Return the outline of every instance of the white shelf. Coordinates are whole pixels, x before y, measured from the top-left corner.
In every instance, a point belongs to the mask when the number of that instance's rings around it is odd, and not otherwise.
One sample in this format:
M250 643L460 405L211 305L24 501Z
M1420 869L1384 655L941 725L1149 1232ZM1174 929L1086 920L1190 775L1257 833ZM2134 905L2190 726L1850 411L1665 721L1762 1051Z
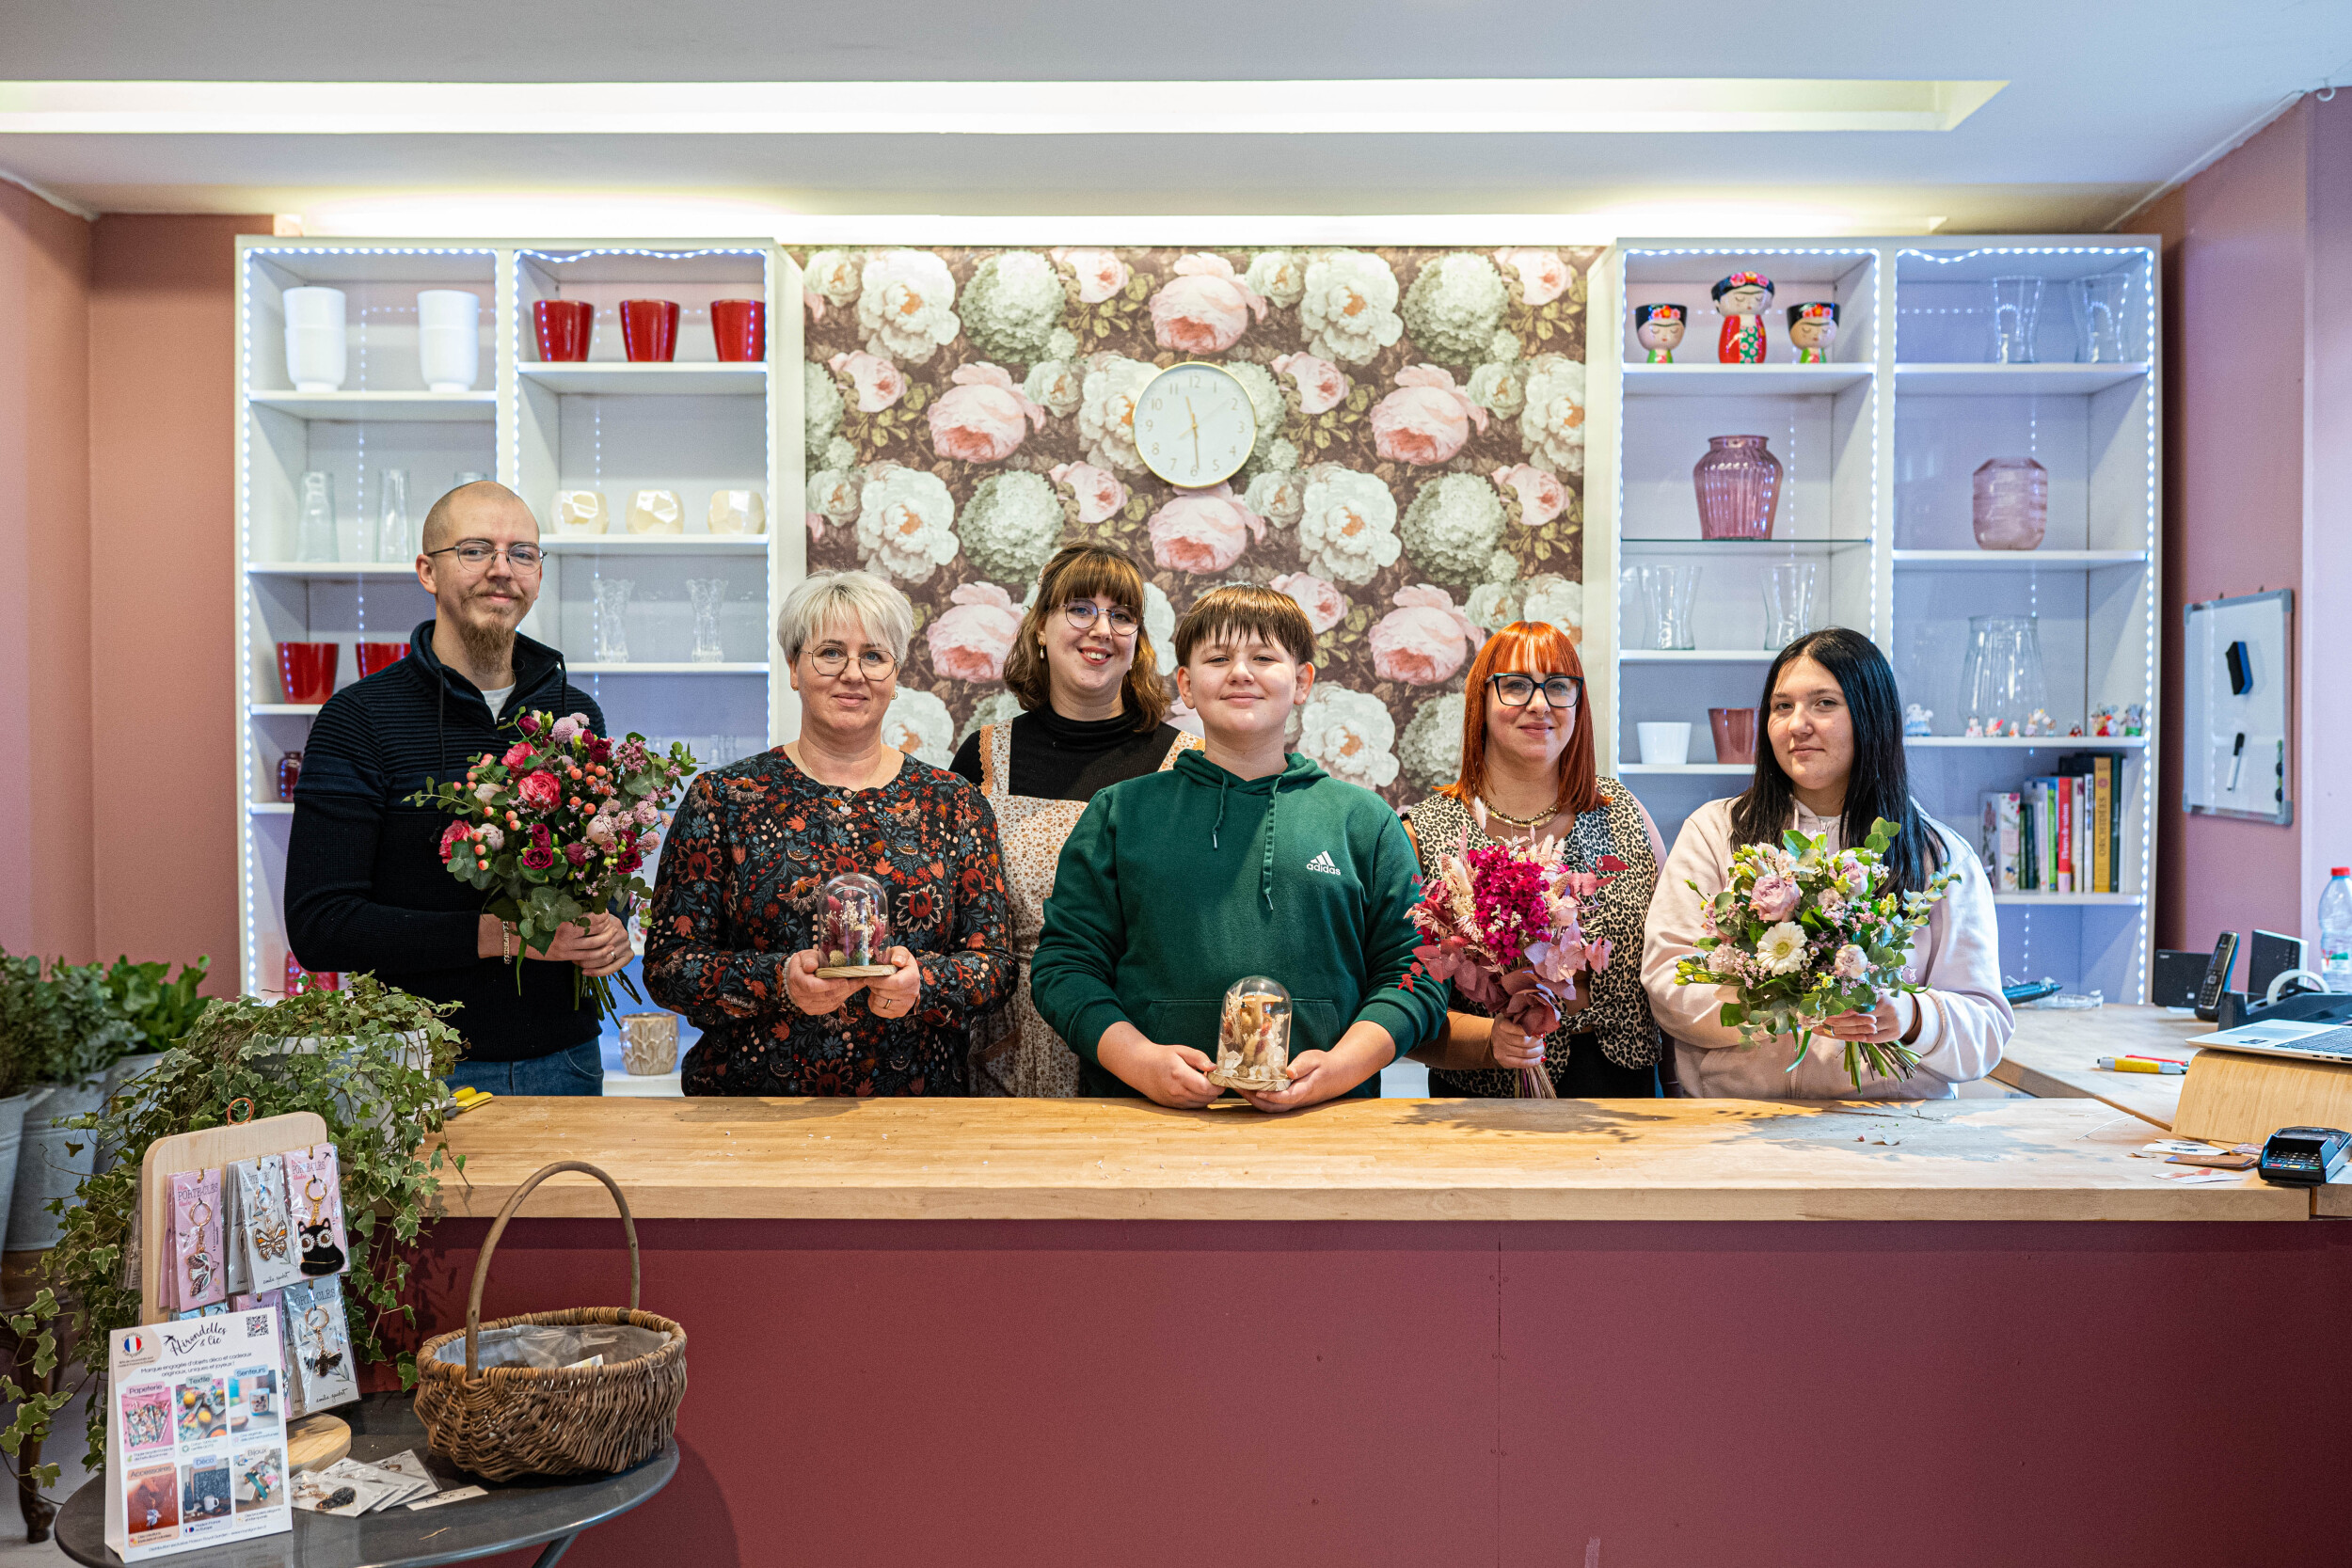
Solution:
M247 713L253 717L306 717L314 716L320 712L324 705L303 705L253 703L247 705Z
M1629 553L1720 555L1734 558L1748 554L1761 555L1801 553L1829 555L1868 549L1873 542L1868 538L1804 538L1781 536L1759 540L1740 539L1712 540L1692 537L1626 536L1619 543Z
M250 816L291 816L295 808L291 802L249 802L246 809Z
M1931 736L1904 737L1906 746L1915 748L1997 750L2122 750L2144 749L2148 741L2145 736Z
M415 578L415 568L412 562L247 562L246 573L253 577L278 577L310 579L343 579L362 578Z
M2001 396L2033 394L2087 394L2146 378L2151 368L2146 363L2057 364L1896 363L1896 393L1952 396Z
M766 676L771 673L769 664L762 662L720 663L632 661L625 663L567 663L569 673L605 676L642 675L746 675Z
M2047 570L2084 571L2117 565L2146 565L2147 554L2142 550L2048 550L2012 551L1978 549L1925 550L1898 548L1890 552L1896 570L1932 568L1982 571Z
M1672 650L1629 649L1621 653L1620 661L1626 663L1695 663L1768 662L1777 657L1779 649L1699 648Z
M633 535L624 533L597 535L543 535L542 542L546 553L558 555L589 554L767 555L770 542L767 535L718 535L705 534Z
M1637 363L1624 366L1624 389L1627 397L1716 397L1747 395L1831 394L1870 381L1873 372L1871 364L1768 365L1685 364L1655 365Z
M714 395L764 396L769 388L768 366L759 362L638 363L584 361L568 363L521 362L515 367L521 377L565 394L641 395Z
M1754 764L1692 763L1681 765L1653 765L1635 762L1619 764L1617 771L1620 775L1649 775L1750 776L1754 770Z
M253 406L270 408L308 420L350 421L368 420L414 422L434 421L493 421L497 414L496 391L470 391L462 393L341 391L318 393L278 391L248 392L247 401Z
M2146 902L2140 895L2119 893L2065 893L2010 892L1994 894L1994 904L2007 907L2101 907L2139 908Z

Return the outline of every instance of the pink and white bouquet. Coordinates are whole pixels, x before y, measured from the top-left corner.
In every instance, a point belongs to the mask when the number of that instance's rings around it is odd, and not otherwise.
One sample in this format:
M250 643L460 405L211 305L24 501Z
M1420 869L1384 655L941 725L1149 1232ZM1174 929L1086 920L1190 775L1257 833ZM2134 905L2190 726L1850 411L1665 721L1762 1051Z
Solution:
M1625 865L1613 855L1602 859L1600 873L1574 871L1564 863L1558 839L1547 838L1529 846L1496 845L1470 849L1447 855L1410 917L1428 941L1415 948L1415 972L1453 983L1458 992L1540 1040L1559 1027L1561 1000L1573 998L1576 973L1605 971L1612 956L1607 940L1586 940L1581 929L1591 901ZM1543 1064L1518 1070L1521 1098L1555 1098L1549 1070ZM1472 802L1472 814L1484 828L1484 803Z
M1725 888L1704 904L1698 952L1677 962L1677 984L1719 986L1731 994L1719 1014L1722 1025L1738 1028L1749 1046L1781 1036L1794 1036L1798 1049L1788 1071L1808 1057L1814 1030L1824 1021L1850 1012L1869 1012L1897 992L1919 993L1928 988L1905 977L1915 933L1958 877L1951 869L1935 874L1926 890L1896 895L1884 852L1900 830L1896 823L1881 817L1861 847L1832 852L1820 838L1787 831L1780 845L1752 844L1736 849ZM1899 1041L1883 1043L1844 1041L1844 1069L1858 1090L1865 1062L1875 1076L1909 1077L1919 1057Z
M652 888L638 872L658 843L665 807L697 765L683 744L675 744L664 757L633 733L617 742L593 733L583 713L559 718L542 712L523 714L516 723L522 736L502 753L484 752L461 784L447 781L408 797L408 804L436 806L454 816L442 836L438 854L452 876L491 895L486 911L516 925L522 946L545 950L566 923L586 927L594 911L651 895ZM614 1007L610 976L589 979L607 1013ZM635 1000L643 999L623 973L620 985Z

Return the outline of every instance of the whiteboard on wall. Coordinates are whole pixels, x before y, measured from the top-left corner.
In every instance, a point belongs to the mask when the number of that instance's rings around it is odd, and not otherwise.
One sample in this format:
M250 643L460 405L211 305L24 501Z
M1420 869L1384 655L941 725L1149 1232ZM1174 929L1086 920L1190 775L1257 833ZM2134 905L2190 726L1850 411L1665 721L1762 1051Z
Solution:
M2293 804L2287 794L2293 591L2280 590L2186 605L2185 612L2184 810L2192 813L2244 818L2286 825L2293 821Z

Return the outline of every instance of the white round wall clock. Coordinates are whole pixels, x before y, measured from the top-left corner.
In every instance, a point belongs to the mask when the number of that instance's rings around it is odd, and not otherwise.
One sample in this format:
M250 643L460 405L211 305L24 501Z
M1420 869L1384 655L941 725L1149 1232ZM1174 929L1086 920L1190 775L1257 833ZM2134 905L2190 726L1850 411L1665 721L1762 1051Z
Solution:
M1247 388L1233 376L1215 364L1189 360L1167 368L1147 383L1134 403L1134 436L1138 454L1152 472L1170 483L1186 489L1213 486L1231 477L1248 459L1257 436L1256 418Z

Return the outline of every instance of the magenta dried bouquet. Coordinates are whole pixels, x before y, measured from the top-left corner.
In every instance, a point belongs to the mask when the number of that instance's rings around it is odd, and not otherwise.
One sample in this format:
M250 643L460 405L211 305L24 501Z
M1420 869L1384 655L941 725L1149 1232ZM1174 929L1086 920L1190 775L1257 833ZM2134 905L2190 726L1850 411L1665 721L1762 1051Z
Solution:
M1559 1027L1561 1001L1575 997L1574 977L1579 971L1603 972L1611 960L1611 944L1604 939L1586 940L1581 929L1592 900L1625 865L1614 856L1603 857L1598 873L1573 870L1563 861L1560 841L1550 837L1527 846L1496 845L1470 849L1465 847L1440 859L1438 875L1426 888L1411 917L1427 941L1415 948L1415 972L1451 982L1460 993L1539 1040ZM1521 1097L1554 1098L1547 1068L1518 1069ZM1484 829L1484 804L1473 801L1471 813Z
M673 744L667 756L655 752L639 734L615 741L592 732L584 713L557 718L542 711L519 717L520 737L502 753L484 752L459 783L444 782L407 797L407 804L435 806L453 815L438 849L450 874L490 895L485 911L516 925L522 946L545 951L566 922L586 927L592 912L650 896L651 887L639 872L659 841L666 806L697 765L684 744ZM614 1008L611 976L584 977L575 969L575 1000L582 978L593 988L607 1013ZM617 977L631 999L643 1001L625 973Z

